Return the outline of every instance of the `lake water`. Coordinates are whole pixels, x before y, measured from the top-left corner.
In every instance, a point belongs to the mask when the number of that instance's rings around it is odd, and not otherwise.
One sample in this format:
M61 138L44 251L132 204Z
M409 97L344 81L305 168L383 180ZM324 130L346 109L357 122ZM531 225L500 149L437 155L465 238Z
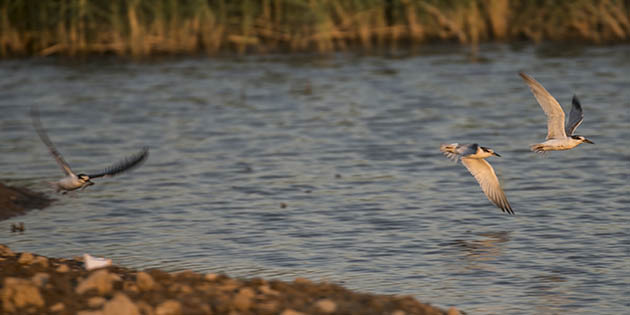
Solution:
M49 136L77 172L96 172L147 144L151 155L143 167L118 177L95 180L96 184L81 192L58 196L52 207L1 223L0 241L15 250L67 258L86 253L108 257L127 267L224 273L237 277L260 277L290 280L298 276L337 283L364 292L410 295L439 306L455 306L472 314L621 314L630 309L630 46L593 47L481 45L477 61L469 58L466 49L448 45L423 47L415 55L363 56L353 55L280 55L232 58L171 58L137 62L108 58L80 60L38 59L0 61L0 181L55 195L47 182L61 177L61 172L33 130L28 113L31 104L39 104ZM524 71L539 80L568 111L573 93L580 97L586 118L576 133L596 142L541 157L530 151L527 145L545 140L545 115L517 73ZM446 159L438 150L440 143L477 143L495 149L503 158L489 158L517 215L506 215L488 201L467 169ZM23 221L27 231L20 235L9 231L9 223Z

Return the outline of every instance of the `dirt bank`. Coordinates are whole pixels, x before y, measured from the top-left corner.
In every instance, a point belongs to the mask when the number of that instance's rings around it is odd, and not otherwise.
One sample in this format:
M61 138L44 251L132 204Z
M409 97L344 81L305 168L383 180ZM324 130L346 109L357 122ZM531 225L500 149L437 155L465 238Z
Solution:
M118 266L112 266L87 272L81 259L50 258L29 253L15 253L5 246L0 244L0 312L4 314L80 314L84 315L125 314L270 314L294 315L301 314L393 314L397 315L412 314L459 314L453 307L447 312L432 306L420 303L412 297L404 296L374 295L354 292L337 285L328 283L316 283L298 277L292 282L259 279L238 279L216 274L201 274L192 272L168 273L159 270L139 271Z
M25 188L7 186L1 183L0 184L0 221L16 216L24 214L27 211L33 209L41 209L47 207L52 201L52 199L47 198L44 194L32 191Z

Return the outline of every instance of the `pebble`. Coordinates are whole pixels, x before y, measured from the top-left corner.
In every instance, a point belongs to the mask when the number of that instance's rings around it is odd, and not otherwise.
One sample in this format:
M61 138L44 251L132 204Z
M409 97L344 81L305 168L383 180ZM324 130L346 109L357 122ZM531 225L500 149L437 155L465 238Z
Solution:
M447 315L460 315L461 313L454 307L450 307L447 312Z
M156 307L155 312L156 315L178 315L182 314L182 310L181 303L177 301L173 300L167 300Z
M126 281L124 282L123 283L123 290L126 291L130 292L137 293L140 291L136 283L130 281Z
M194 271L190 270L184 270L174 274L176 277L181 278L196 278L197 276L197 275Z
M315 305L321 312L326 313L334 313L337 307L336 303L329 299L321 299L315 303Z
M77 311L76 315L103 315L103 313L104 312L100 311L83 310L78 312Z
M309 280L305 278L299 277L298 277L294 279L294 283L297 284L309 285L313 283Z
M218 277L218 275L213 273L209 273L204 276L205 280L212 281L216 280Z
M98 296L94 297L92 297L87 300L88 306L92 308L97 308L102 307L107 300L105 298Z
M4 281L3 287L0 291L0 295L2 299L3 310L7 312L14 312L18 309L28 306L43 307L44 305L44 300L40 292L38 287L28 280L11 277L6 277Z
M66 264L61 264L57 267L56 272L61 273L65 273L71 270L70 269Z
M103 315L140 315L139 311L137 307L125 294L121 293L116 293L110 301L106 302L103 308Z
M254 290L252 288L248 287L243 287L245 288L240 289L238 295L241 295L246 296L250 298L253 298L256 294Z
M3 244L0 244L0 256L4 256L11 257L15 256L15 253L7 246Z
M41 288L42 287L49 281L50 277L50 275L46 273L42 272L37 272L31 279L31 281L36 285Z
M304 313L298 312L294 310L291 309L287 309L285 310L281 313L279 314L282 315L305 315Z
M152 289L154 287L155 283L152 276L145 272L142 272L142 271L137 273L136 279L136 283L138 287L141 291L148 291Z
M246 287L247 288L240 289L238 293L239 294L236 294L232 300L232 302L237 310L243 311L247 311L252 305L253 304L252 299L255 295L255 292L250 288Z
M37 256L34 260L34 262L32 263L39 264L43 267L46 268L49 266L49 262L48 258L47 258L43 256Z
M271 288L269 285L265 284L258 287L261 293L268 295L272 295L275 296L280 295L280 292L277 291Z
M99 294L102 295L106 294L112 291L114 282L120 281L120 277L114 274L110 274L107 270L102 269L94 272L86 279L80 282L74 291L78 294L82 294L91 289L96 289Z
M192 293L193 291L192 287L189 286L189 285L178 283L174 283L169 289L169 291L174 292L176 292L184 294Z
M50 312L60 312L64 310L65 310L65 305L63 303L59 302L53 305L49 308Z
M404 311L400 310L396 310L391 314L394 315L406 315L406 313Z
M30 264L32 263L34 259L34 255L30 253L26 252L25 252L21 254L18 260L18 263L23 264Z

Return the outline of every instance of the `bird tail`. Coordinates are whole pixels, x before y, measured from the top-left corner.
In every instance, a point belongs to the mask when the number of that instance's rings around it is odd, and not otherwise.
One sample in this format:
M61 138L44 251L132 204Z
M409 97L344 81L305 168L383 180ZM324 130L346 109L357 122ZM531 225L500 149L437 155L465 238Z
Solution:
M440 151L446 156L450 159L454 161L457 161L459 157L456 150L458 145L458 143L455 143L451 144L442 144L440 147Z
M63 191L63 189L59 186L58 182L54 182L50 181L48 182L47 182L50 187L55 190L56 193L59 193Z

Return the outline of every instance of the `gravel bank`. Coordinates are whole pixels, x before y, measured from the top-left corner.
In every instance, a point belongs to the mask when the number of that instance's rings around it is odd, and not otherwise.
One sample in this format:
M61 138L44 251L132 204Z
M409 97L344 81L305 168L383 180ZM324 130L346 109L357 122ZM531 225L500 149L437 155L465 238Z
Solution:
M201 274L188 271L176 273L169 273L158 270L139 271L118 266L113 266L90 271L85 270L82 259L49 258L28 253L15 253L5 245L0 245L0 312L4 314L47 314L116 315L133 314L159 315L174 314L277 314L288 315L311 314L390 314L394 315L417 314L437 315L442 314L459 314L453 307L447 312L406 296L377 295L353 292L338 285L327 283L315 283L303 278L297 278L291 282L259 279L237 279L218 274Z

